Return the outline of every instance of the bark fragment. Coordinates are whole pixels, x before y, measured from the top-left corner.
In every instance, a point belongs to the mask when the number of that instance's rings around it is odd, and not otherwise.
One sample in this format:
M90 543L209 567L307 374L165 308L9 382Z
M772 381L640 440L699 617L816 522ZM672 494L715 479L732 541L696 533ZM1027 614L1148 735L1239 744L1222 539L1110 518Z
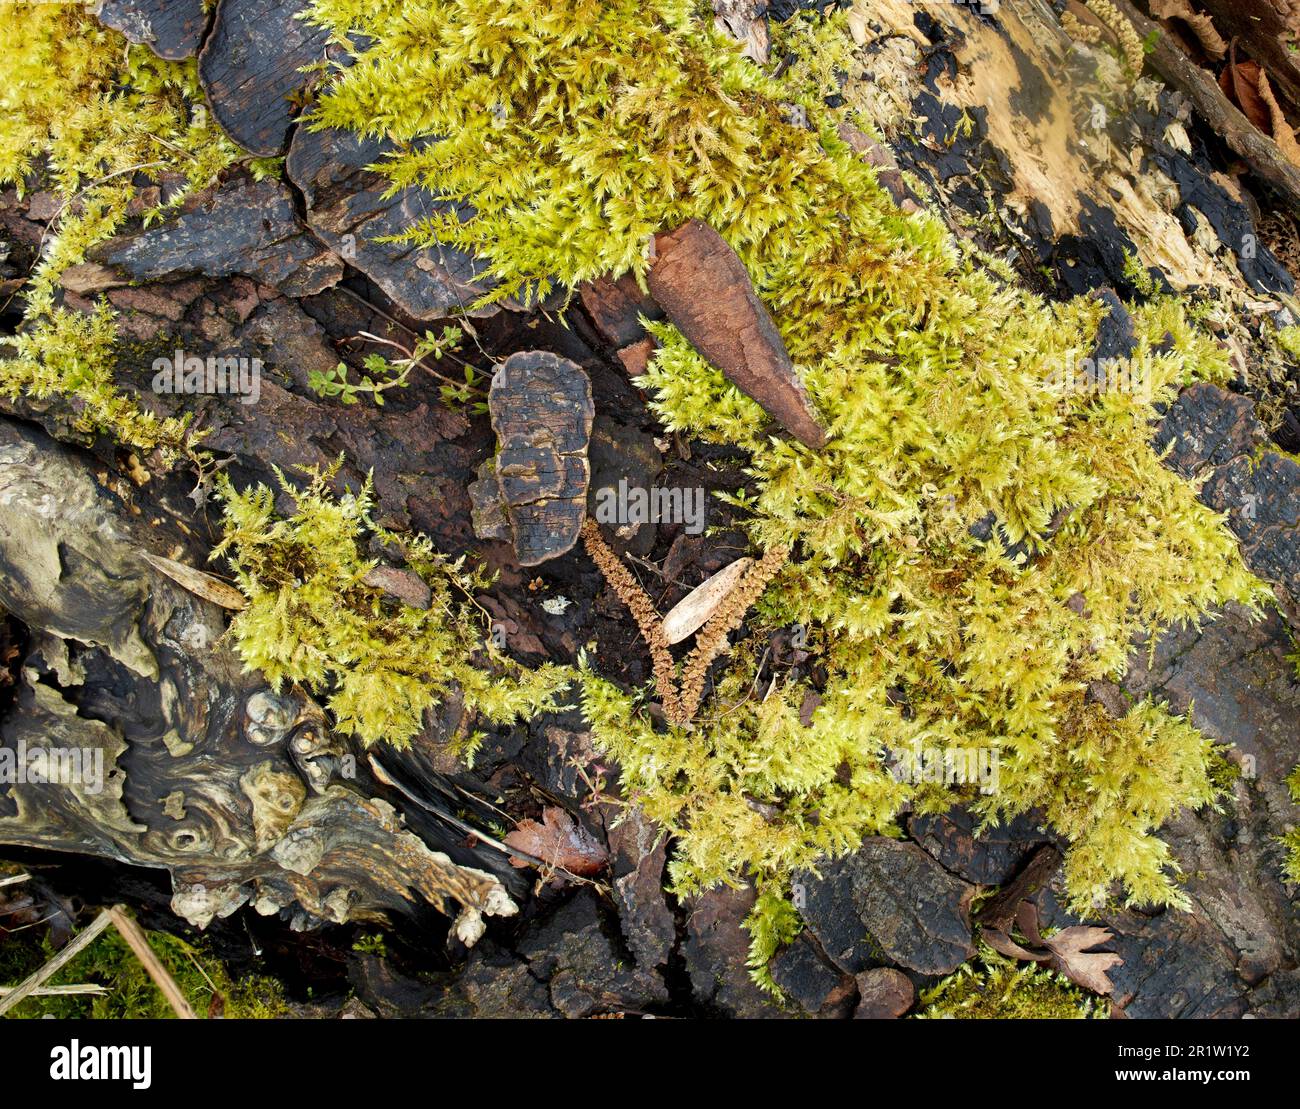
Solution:
M220 0L211 34L199 57L199 76L215 118L234 141L251 154L271 157L283 153L294 114L293 97L308 81L301 69L323 59L330 33L296 17L307 5L279 0Z
M241 177L194 195L169 220L132 235L118 236L93 252L91 261L117 269L123 276L117 283L160 281L195 274L216 278L243 274L292 296L309 296L337 283L343 274L342 262L305 228L296 213L289 190L278 180L255 181ZM99 284L112 279L102 271L93 271ZM79 266L75 277L83 283L89 271Z
M581 366L547 351L532 351L513 354L496 370L489 392L489 408L499 447L495 472L520 564L534 566L569 551L577 541L586 513L586 498L590 474L587 451L594 414L590 383Z
M434 199L425 191L408 187L386 198L390 181L366 167L381 161L390 148L385 142L334 129L315 131L300 126L293 139L286 164L287 175L303 193L308 226L343 259L370 277L402 310L417 320L436 320L466 308L490 290L494 283L483 275L484 265L474 257L446 245L427 249L409 244L377 241L384 237L400 234L423 219L444 211L455 211L462 221L474 213L468 205ZM490 316L500 310L496 305L474 310L473 316Z
M159 57L169 60L180 60L194 56L198 53L207 24L207 16L203 0L102 0L95 14L101 23L122 32L130 42L147 45Z

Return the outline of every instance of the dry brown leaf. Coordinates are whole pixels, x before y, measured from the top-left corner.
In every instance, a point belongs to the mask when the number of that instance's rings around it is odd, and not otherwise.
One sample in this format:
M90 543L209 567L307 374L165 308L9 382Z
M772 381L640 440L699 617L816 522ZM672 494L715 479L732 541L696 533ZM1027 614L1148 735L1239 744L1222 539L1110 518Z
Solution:
M1248 60L1240 62L1231 61L1220 74L1219 83L1222 90L1231 102L1258 128L1268 134L1271 127L1271 115L1267 105L1259 94L1259 82L1262 71L1257 63Z
M543 860L550 866L581 876L589 876L602 870L608 862L608 852L596 839L574 821L567 811L557 806L544 809L542 823L532 820L521 821L514 830L505 837L506 844ZM511 865L521 868L535 864L512 856Z
M150 565L188 591L229 610L240 611L246 606L246 598L234 587L212 575L183 563L147 552L142 552L143 557Z
M1261 71L1259 81L1259 95L1266 105L1270 114L1270 134L1285 157L1294 165L1300 166L1300 145L1272 91L1266 73Z
M991 947L1000 954L1021 961L1045 962L1053 957L1050 952L1033 952L1019 945L1004 932L994 929L986 928L981 931L981 938Z
M1221 60L1227 52L1228 45L1217 32L1209 15L1202 12L1195 11L1188 0L1151 0L1151 15L1158 20L1178 19L1186 24L1193 32L1208 56L1215 60Z
M1111 941L1113 937L1107 928L1090 926L1072 926L1045 939L1044 943L1053 956L1052 965L1075 983L1098 994L1109 995L1114 989L1106 973L1112 968L1125 962L1120 955L1110 952L1092 952L1087 950Z
M1272 90L1266 73L1256 62L1249 60L1237 62L1234 44L1229 47L1229 61L1220 75L1219 84L1225 94L1259 130L1272 138L1284 156L1294 165L1300 166L1300 146Z

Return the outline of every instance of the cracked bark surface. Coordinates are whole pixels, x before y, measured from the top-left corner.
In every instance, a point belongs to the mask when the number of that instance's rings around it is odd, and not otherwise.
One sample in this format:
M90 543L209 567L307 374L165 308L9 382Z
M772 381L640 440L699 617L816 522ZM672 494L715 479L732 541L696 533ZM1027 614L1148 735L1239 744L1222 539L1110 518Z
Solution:
M159 57L170 60L180 60L197 55L208 23L208 17L203 0L100 0L96 15L103 24L121 31L130 42L148 45Z
M295 114L293 99L309 80L302 68L324 60L329 34L297 17L306 7L305 3L276 0L219 0L212 28L199 57L199 77L215 117L230 137L251 154L267 157L284 153Z

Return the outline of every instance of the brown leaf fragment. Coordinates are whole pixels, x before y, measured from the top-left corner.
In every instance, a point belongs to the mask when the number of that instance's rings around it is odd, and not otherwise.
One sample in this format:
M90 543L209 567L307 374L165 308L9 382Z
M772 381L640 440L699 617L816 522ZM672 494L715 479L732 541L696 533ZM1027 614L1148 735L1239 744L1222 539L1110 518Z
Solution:
M826 433L819 423L774 322L756 292L743 262L715 229L701 221L693 219L677 229L655 236L655 259L647 278L650 292L670 320L703 357L720 370L729 381L764 408L784 429L809 448L820 449L826 443Z
M1266 72L1260 71L1258 91L1269 112L1270 118L1270 134L1281 151L1292 164L1300 166L1300 146L1270 86Z
M1266 73L1259 64L1251 60L1238 61L1234 42L1229 47L1229 60L1219 77L1220 88L1231 102L1242 111L1254 126L1274 140L1283 155L1291 164L1300 166L1300 146L1272 90Z
M994 929L985 929L981 933L981 938L991 947L1000 954L1021 961L1045 962L1053 957L1050 952L1037 952L1031 951L1020 945L1004 932Z
M545 860L548 865L582 877L598 873L608 864L608 854L604 846L573 820L567 811L557 806L550 806L543 811L543 821L525 820L520 822L514 830L505 837L505 844ZM524 860L512 857L511 864L519 868L535 865Z
M680 642L690 636L708 621L739 583L754 562L752 558L744 556L720 570L694 589L673 608L662 620L662 629L665 640L670 645Z
M1053 955L1052 966L1077 984L1098 994L1109 995L1114 988L1106 973L1113 967L1124 963L1123 957L1111 952L1094 952L1087 950L1109 942L1114 938L1107 928L1091 926L1072 926L1045 939L1045 945Z
M1178 19L1190 28L1206 54L1214 60L1221 60L1227 54L1228 43L1220 36L1208 14L1194 10L1188 0L1151 0L1150 8L1152 16L1160 21Z
M1219 78L1220 87L1229 100L1258 128L1268 133L1271 123L1271 117L1267 106L1259 92L1260 67L1253 61L1231 62L1224 68Z

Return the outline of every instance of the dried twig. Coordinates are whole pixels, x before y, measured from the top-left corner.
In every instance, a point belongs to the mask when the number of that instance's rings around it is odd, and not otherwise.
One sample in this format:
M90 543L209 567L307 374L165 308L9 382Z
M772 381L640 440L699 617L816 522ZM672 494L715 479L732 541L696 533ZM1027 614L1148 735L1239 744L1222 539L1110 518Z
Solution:
M107 911L113 924L155 984L163 994L178 1018L183 1019L198 1019L197 1015L171 975L148 943L144 933L139 926L127 913L125 906L117 905Z
M94 996L103 996L109 992L106 986L96 984L71 984L67 985L45 986L31 990L27 996L32 997L77 996L85 995ZM4 998L14 992L18 987L0 987L0 998Z
M106 910L101 912L91 924L76 936L52 958L0 1000L0 1016L2 1016L41 987L98 937L112 922L111 913Z

